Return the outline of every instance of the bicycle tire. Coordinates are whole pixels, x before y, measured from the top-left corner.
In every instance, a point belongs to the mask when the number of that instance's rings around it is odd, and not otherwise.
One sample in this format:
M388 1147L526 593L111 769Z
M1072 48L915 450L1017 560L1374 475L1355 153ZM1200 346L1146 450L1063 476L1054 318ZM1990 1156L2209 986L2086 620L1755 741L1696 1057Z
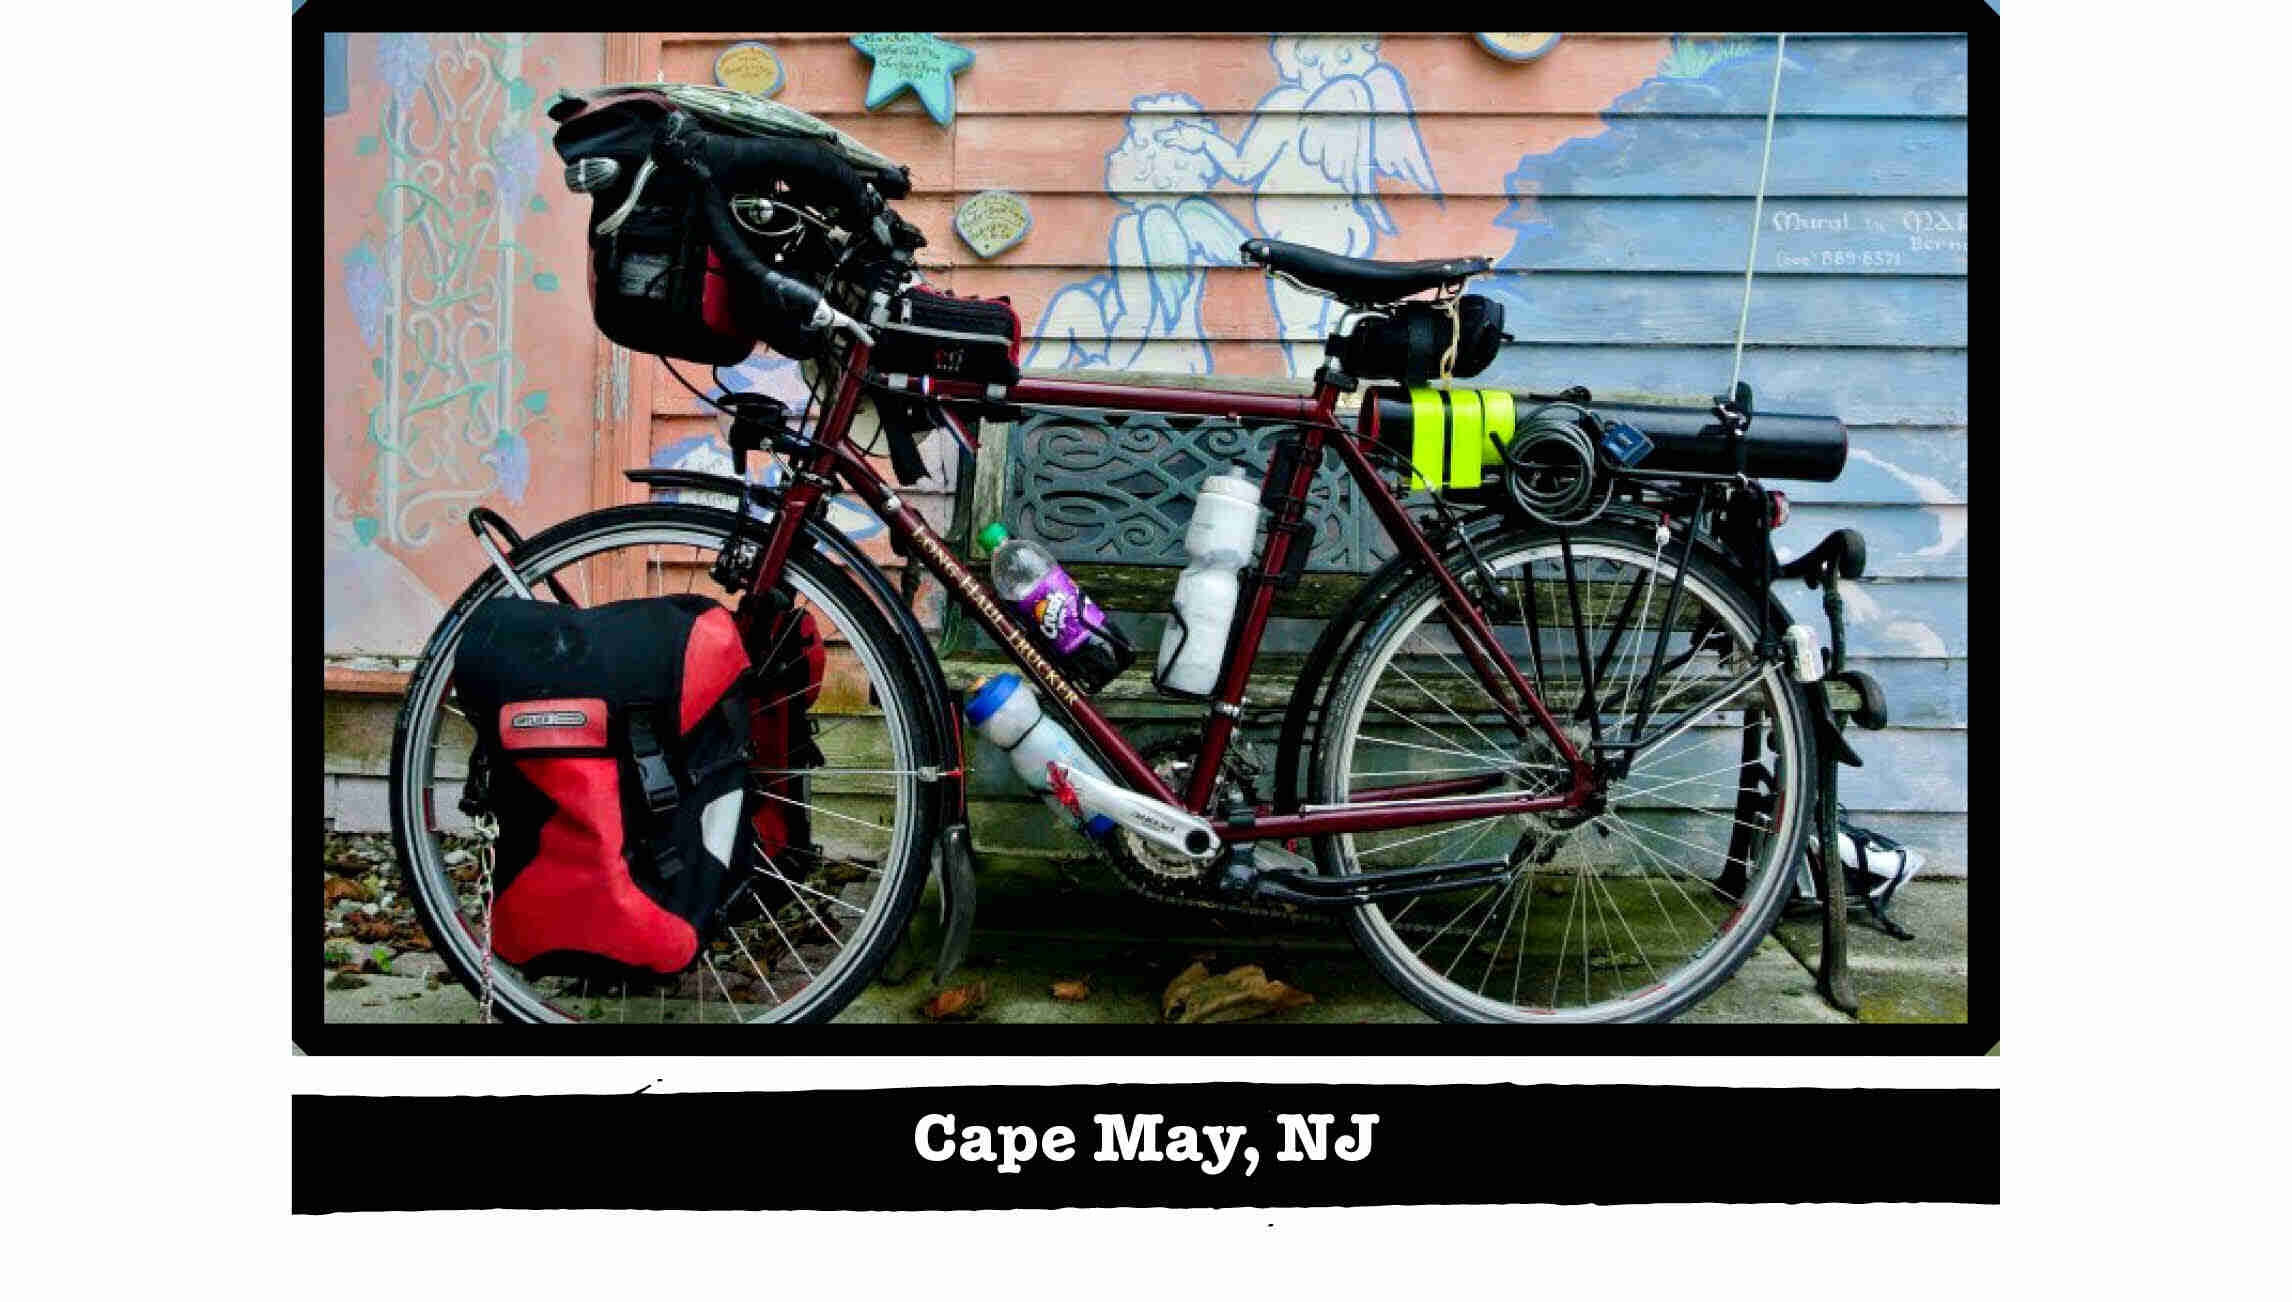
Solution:
M404 886L434 947L456 979L476 995L483 985L482 948L465 925L438 838L434 768L416 757L434 755L438 719L460 633L477 606L508 591L500 572L488 569L461 594L434 631L409 682L393 736L389 796L393 842ZM799 548L790 554L782 586L829 614L868 680L869 694L883 715L892 772L933 762L925 693L909 665L897 630L855 578L811 548ZM854 953L839 953L832 969L807 981L792 999L754 1021L823 1022L841 1012L880 971L907 925L929 870L929 832L936 798L923 782L911 779L904 801L894 785L894 817L876 891ZM524 541L506 560L537 593L540 577L613 550L610 544L686 546L711 552L730 536L735 516L717 508L681 504L641 504L606 508L558 524ZM581 1021L535 991L521 997L512 972L508 986L497 963L495 1011L506 1022ZM738 1009L728 991L725 1006Z
M1583 898L1586 1005L1577 1009L1509 1005L1480 991L1469 991L1449 977L1466 951L1478 953L1478 926L1443 973L1409 947L1394 919L1413 904L1396 905L1393 919L1377 904L1348 909L1346 920L1357 944L1389 984L1418 1007L1442 1020L1482 1022L1658 1022L1674 1018L1728 980L1764 938L1788 898L1794 848L1801 844L1814 792L1812 722L1799 687L1777 665L1754 681L1758 714L1744 712L1743 729L1766 728L1757 762L1772 771L1774 807L1757 833L1757 864L1744 864L1745 881L1734 911L1679 971L1645 989L1594 1003L1593 944L1589 929L1596 911L1603 930L1618 893L1611 887L1602 905L1602 883L1624 880L1595 867L1583 851L1574 894ZM1329 681L1330 712L1315 732L1310 797L1317 804L1335 803L1352 795L1358 745L1384 668L1439 611L1434 577L1424 573L1369 615L1362 635L1350 643ZM1700 552L1686 559L1687 590L1704 609L1721 609L1732 646L1747 647L1759 613L1754 599L1720 562ZM1558 550L1558 532L1513 527L1477 537L1475 547L1500 576L1525 556L1532 567ZM1568 531L1573 555L1619 561L1634 556L1653 559L1647 532L1611 520ZM1340 876L1360 871L1361 848L1353 837L1323 837L1315 842L1321 872ZM1513 906L1521 911L1517 966L1526 969L1538 868L1522 864L1513 880L1526 882ZM1641 596L1639 610L1659 609L1680 549L1676 541ZM1596 830L1619 811L1586 820L1603 841L1628 841L1681 853L1625 826L1623 833ZM1447 561L1452 572L1469 590L1479 581L1469 558L1458 554ZM1580 689L1573 700L1547 699L1548 706L1566 723L1584 694ZM1676 885L1686 875L1642 863L1641 875ZM1491 967L1509 942L1510 931L1500 930L1488 954ZM1557 833L1539 825L1535 830L1541 853ZM1600 705L1609 692L1604 683L1593 702ZM1633 609L1628 603L1618 615L1620 625ZM1563 935L1559 962L1570 958ZM1657 966L1642 949L1641 966ZM1661 902L1664 895L1650 883L1649 893ZM1631 930L1622 908L1613 915ZM1579 902L1569 899L1571 925ZM1529 815L1521 817L1525 844ZM1491 913L1508 898L1499 894Z

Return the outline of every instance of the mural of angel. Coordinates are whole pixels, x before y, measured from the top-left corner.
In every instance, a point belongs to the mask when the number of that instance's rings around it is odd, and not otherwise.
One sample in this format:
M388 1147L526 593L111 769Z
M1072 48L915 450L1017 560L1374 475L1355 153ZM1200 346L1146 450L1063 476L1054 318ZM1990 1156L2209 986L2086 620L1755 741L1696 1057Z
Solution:
M1105 185L1123 209L1109 235L1108 272L1059 289L1047 307L1024 365L1030 368L1102 367L1207 374L1215 367L1199 316L1210 266L1240 266L1238 249L1251 232L1203 193L1219 179L1218 165L1202 150L1173 147L1166 137L1177 128L1214 138L1215 126L1192 97L1173 93L1134 98L1124 137L1106 156Z
M1377 177L1392 177L1438 197L1440 192L1401 73L1379 55L1381 39L1369 34L1275 35L1268 47L1281 83L1261 99L1239 142L1229 142L1206 120L1170 123L1159 134L1160 142L1207 158L1224 179L1255 191L1254 217L1266 238L1306 244L1344 256L1373 257L1378 236L1396 230L1377 193ZM1324 298L1269 279L1269 294L1292 375L1304 375L1315 365L1339 308Z

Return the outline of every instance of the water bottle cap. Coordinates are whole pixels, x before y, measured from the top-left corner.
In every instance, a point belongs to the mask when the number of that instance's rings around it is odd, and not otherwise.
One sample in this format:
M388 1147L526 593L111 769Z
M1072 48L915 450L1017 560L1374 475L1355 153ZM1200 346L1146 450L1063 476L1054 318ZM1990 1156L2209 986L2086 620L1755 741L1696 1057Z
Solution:
M977 537L981 546L991 553L1009 539L1009 533L1005 525L999 522L994 522L981 529Z
M966 721L974 726L978 726L999 711L1021 685L1017 674L1004 673L977 683L965 710Z
M1251 504L1257 503L1260 499L1259 485L1249 477L1250 472L1247 467L1237 464L1231 467L1228 474L1208 477L1203 481L1202 492L1221 495Z

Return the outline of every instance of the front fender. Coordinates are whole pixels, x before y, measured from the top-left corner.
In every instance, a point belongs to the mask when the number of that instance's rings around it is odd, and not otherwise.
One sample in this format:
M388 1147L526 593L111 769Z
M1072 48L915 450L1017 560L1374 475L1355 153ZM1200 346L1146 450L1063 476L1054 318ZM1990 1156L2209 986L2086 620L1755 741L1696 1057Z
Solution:
M976 908L975 882L968 838L965 766L951 698L931 644L913 612L873 560L846 535L815 517L805 522L800 542L825 551L853 575L897 631L902 652L916 683L925 694L927 738L935 756L930 762L948 776L939 781L938 830L934 836L934 869L941 877L942 950L936 968L943 985L963 957ZM749 527L759 533L773 519L776 505L758 486L731 477L686 470L632 469L623 472L630 481L658 488L686 489L735 496L744 490L761 514L749 517Z
M814 517L804 522L803 541L826 552L853 574L897 631L905 659L932 708L925 710L935 765L956 773L955 781L943 784L943 823L965 822L965 800L961 775L961 753L938 662L925 632L909 607L873 560L844 533ZM735 496L745 490L761 514L750 516L751 526L759 531L773 519L777 506L760 487L731 477L687 470L631 469L623 472L629 480L652 487L689 490Z

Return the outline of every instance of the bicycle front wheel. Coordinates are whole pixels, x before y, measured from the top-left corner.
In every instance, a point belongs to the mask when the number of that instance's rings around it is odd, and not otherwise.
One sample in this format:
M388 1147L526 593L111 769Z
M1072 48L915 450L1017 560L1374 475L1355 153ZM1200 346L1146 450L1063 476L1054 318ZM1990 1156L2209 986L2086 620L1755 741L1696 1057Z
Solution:
M1812 793L1812 733L1801 689L1778 667L1755 660L1760 617L1749 593L1707 556L1686 558L1678 537L1658 556L1649 530L1607 521L1560 535L1507 531L1477 541L1487 574L1460 557L1453 570L1579 752L1591 757L1594 740L1646 742L1595 807L1326 838L1317 846L1323 870L1340 874L1428 863L1493 862L1511 869L1498 883L1357 907L1348 919L1355 938L1390 982L1426 1012L1455 1021L1663 1021L1725 981L1763 938L1785 900ZM1448 783L1482 792L1563 792L1568 770L1540 728L1513 729L1467 664L1429 574L1378 611L1335 675L1315 771L1315 804L1378 799L1378 788Z
M859 993L888 957L915 904L927 867L927 796L921 767L931 763L921 688L899 654L896 630L853 578L817 553L801 548L788 560L781 586L798 608L810 609L829 648L825 688L811 715L823 763L800 772L802 801L788 799L790 769L760 767L752 781L773 780L767 797L802 805L815 848L765 856L729 912L736 920L682 978L624 982L526 975L499 959L486 960L482 847L458 805L473 735L450 690L455 653L473 612L487 600L519 600L497 570L482 575L449 610L411 679L394 738L390 790L393 836L410 895L437 952L474 995L490 984L494 1017L521 1022L704 1023L811 1022L829 1019ZM697 506L656 504L609 508L568 521L527 540L509 560L536 600L568 600L585 607L605 600L688 592L725 596L707 573L733 526L731 513Z

